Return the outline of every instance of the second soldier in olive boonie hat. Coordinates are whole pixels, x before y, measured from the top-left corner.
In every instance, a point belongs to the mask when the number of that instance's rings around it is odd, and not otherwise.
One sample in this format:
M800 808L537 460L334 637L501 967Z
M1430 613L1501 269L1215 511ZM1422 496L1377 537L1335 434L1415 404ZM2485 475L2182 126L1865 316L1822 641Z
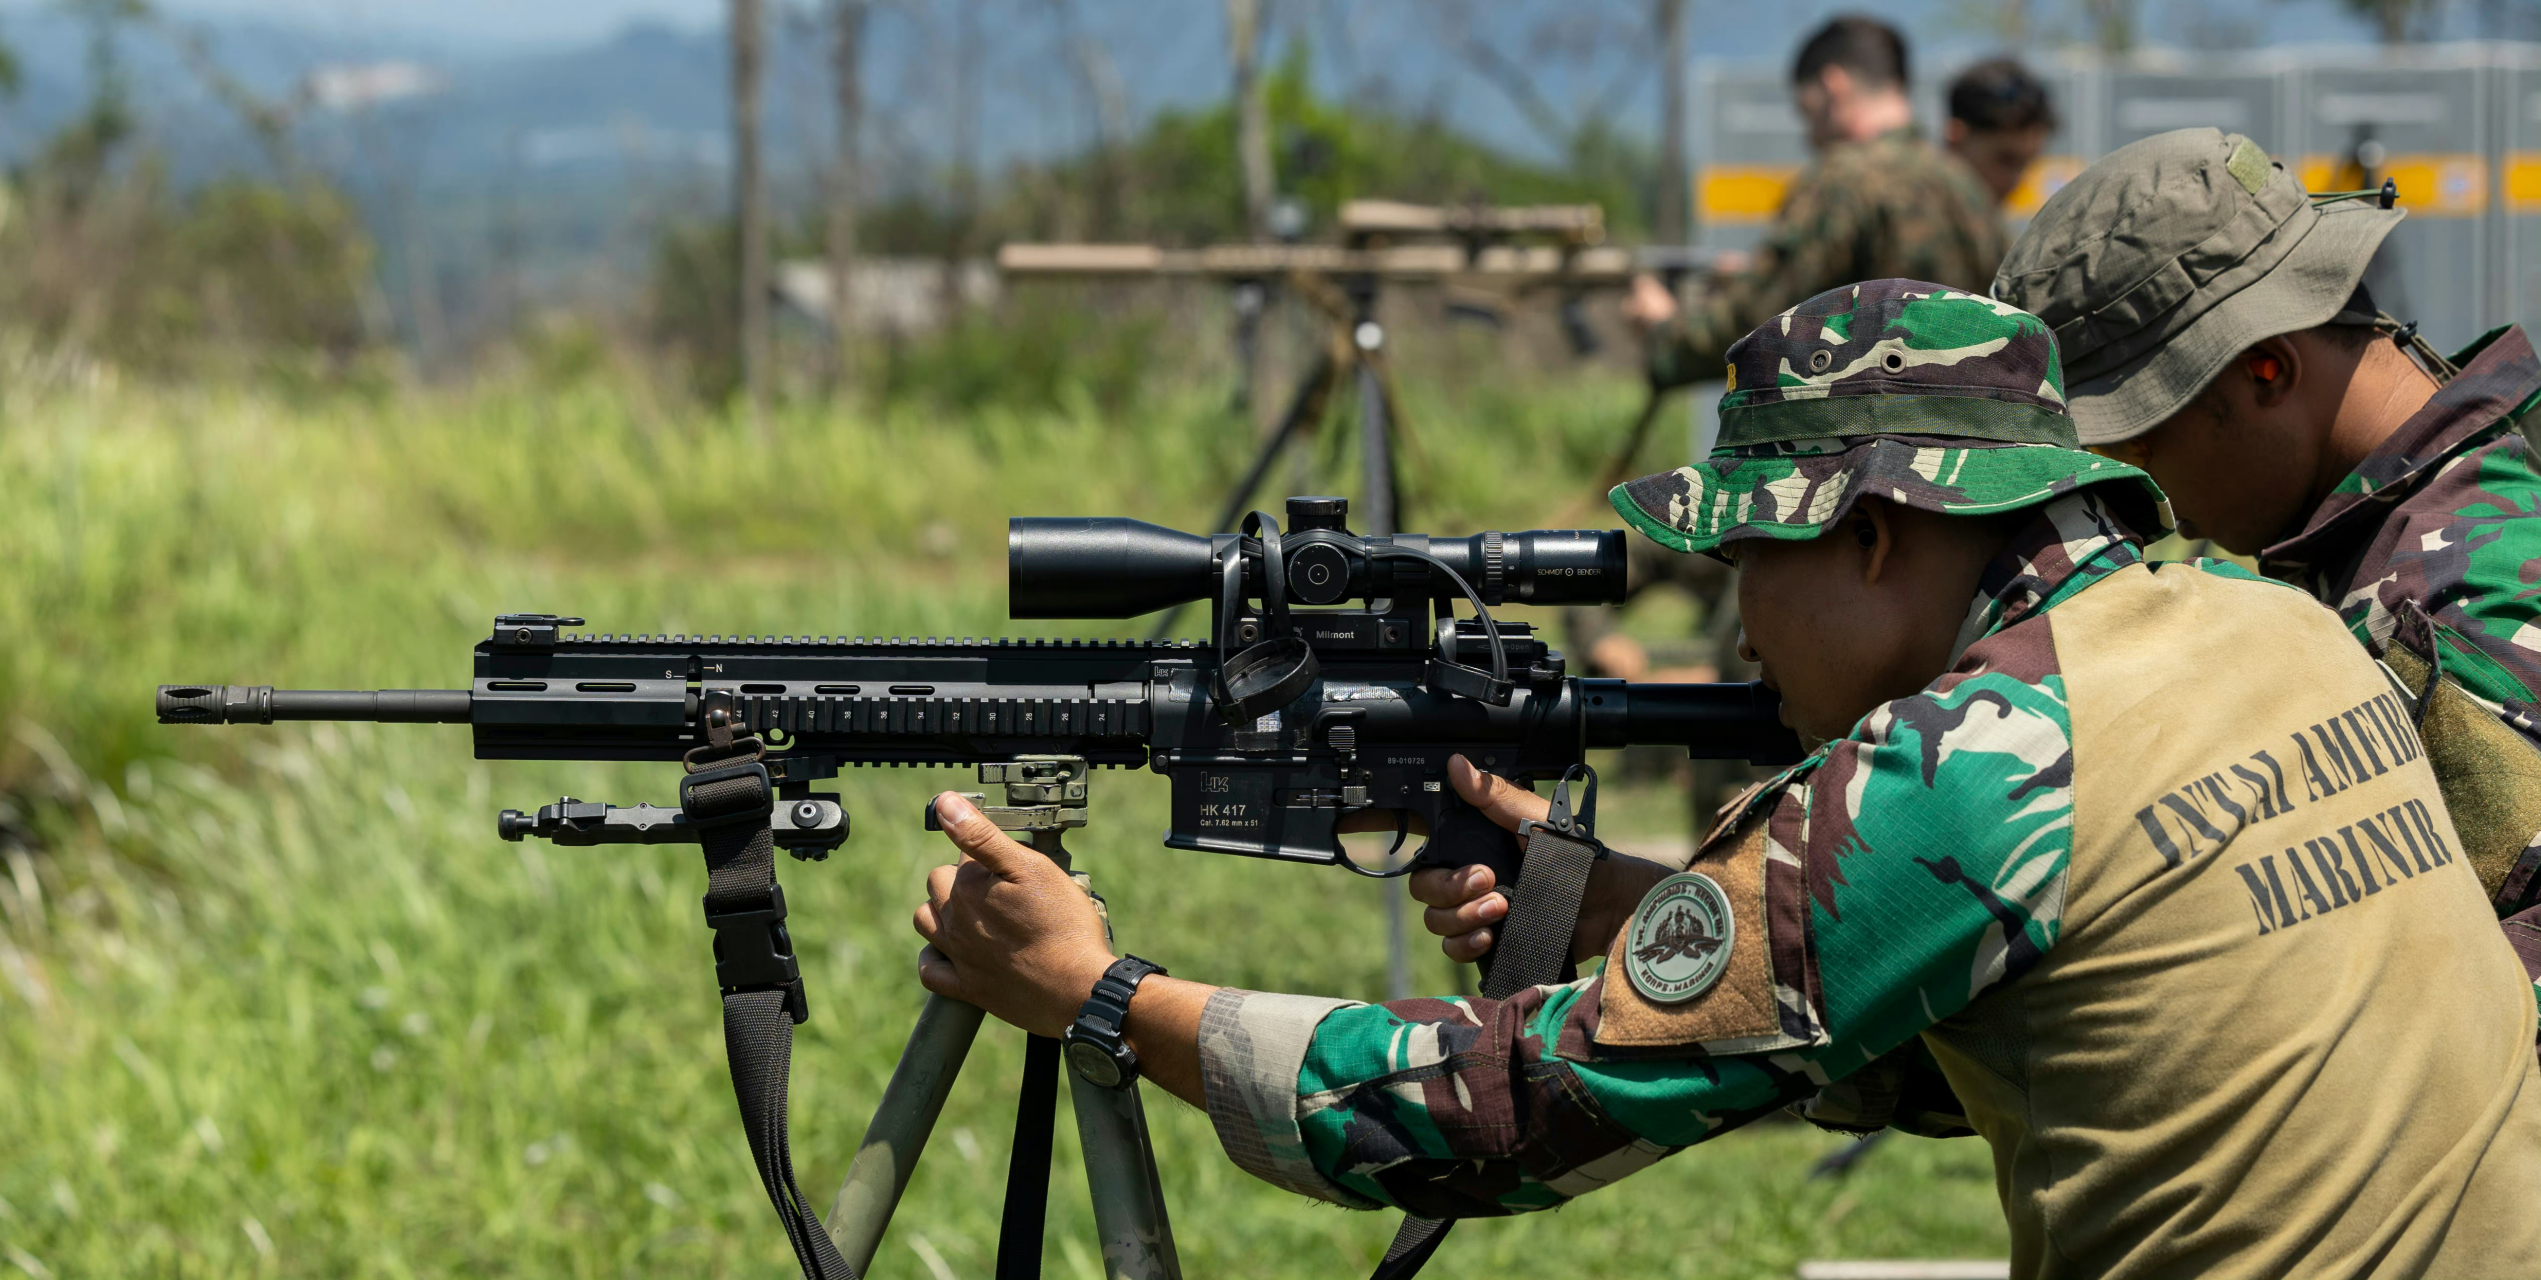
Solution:
M2164 422L2203 390L2228 361L2262 339L2331 322L2348 306L2377 247L2405 213L2341 193L2313 197L2251 138L2198 127L2154 135L2112 152L2050 197L2004 260L1992 289L1997 297L2035 313L2052 326L2073 384L2073 411L2082 441L2095 446L2133 438Z
M1656 541L1678 551L1711 553L1741 539L1806 540L1817 536L1867 494L1942 514L1985 515L2025 509L2090 485L2113 484L2118 508L2146 532L2170 527L2168 505L2149 477L2135 468L2080 450L2066 404L2054 339L2037 317L1991 299L1917 281L1891 279L1821 293L1751 332L1728 350L1730 389L1721 402L1719 441L1705 462L1618 485L1609 500L1629 523Z

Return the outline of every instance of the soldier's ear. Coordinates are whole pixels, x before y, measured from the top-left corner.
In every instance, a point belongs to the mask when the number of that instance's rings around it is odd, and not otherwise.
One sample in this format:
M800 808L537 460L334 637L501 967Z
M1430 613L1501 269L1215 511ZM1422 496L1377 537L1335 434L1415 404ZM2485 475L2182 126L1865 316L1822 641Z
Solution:
M2253 346L2243 353L2239 364L2250 379L2252 399L2260 408L2274 407L2291 395L2302 371L2301 355L2295 345L2280 337L2273 337Z
M1847 518L1847 525L1853 539L1864 550L1863 580L1866 585L1879 583L1893 548L1897 523L1893 511L1881 500L1867 497L1857 500Z
M2149 458L2150 449L2141 435L2127 439L2086 446L2087 451L2140 469L2144 468Z

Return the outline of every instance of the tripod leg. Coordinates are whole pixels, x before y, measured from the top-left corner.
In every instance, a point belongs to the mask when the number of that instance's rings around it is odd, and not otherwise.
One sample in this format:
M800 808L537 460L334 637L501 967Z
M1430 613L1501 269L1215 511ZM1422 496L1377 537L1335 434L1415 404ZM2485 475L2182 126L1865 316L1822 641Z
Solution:
M1596 487L1600 497L1615 486L1633 477L1633 466L1667 400L1665 392L1653 389L1648 394L1623 444L1601 473Z
M1356 364L1362 454L1363 494L1354 522L1364 534L1393 534L1398 507L1393 450L1393 435L1388 396L1372 347L1362 353ZM1380 880L1374 882L1386 917L1387 998L1402 1000L1412 995L1408 933L1404 915L1407 882Z
M1828 1178L1839 1178L1849 1174L1856 1165L1870 1155L1876 1146L1896 1132L1892 1129L1881 1129L1865 1136L1852 1146L1838 1149L1812 1164L1808 1177L1812 1181Z
M1292 394L1291 400L1270 440L1263 446L1231 494L1210 531L1232 531L1283 449L1300 431L1320 419L1337 371L1330 353L1321 354Z
M1329 352L1321 355L1297 387L1275 432L1264 444L1230 494L1210 532L1232 531L1283 450L1301 430L1320 419L1337 369ZM1178 605L1162 614L1150 638L1162 639L1171 632L1183 606Z
M1237 378L1231 406L1234 413L1248 424L1252 423L1259 358L1259 339L1261 323L1268 301L1268 287L1260 280L1243 280L1235 283L1231 299L1235 320L1234 340Z
M1039 1275L1052 1161L1057 1087L1061 1057L1059 1040L1028 1035L998 1248L995 1274L998 1280L1032 1280Z
M1394 534L1398 504L1390 418L1385 391L1380 375L1369 357L1363 356L1356 365L1360 407L1363 483L1363 496L1353 519L1363 534Z
M829 1214L828 1225L838 1249L856 1275L866 1274L893 1212L906 1187L985 1015L978 1007L939 996L929 996Z
M1072 1097L1100 1241L1107 1280L1178 1280L1181 1274L1138 1088L1106 1089L1071 1073Z

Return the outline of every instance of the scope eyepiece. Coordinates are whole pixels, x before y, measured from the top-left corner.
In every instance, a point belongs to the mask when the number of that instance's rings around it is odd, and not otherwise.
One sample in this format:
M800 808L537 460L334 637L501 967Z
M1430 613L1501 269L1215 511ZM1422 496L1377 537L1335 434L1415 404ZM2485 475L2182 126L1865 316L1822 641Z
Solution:
M1462 594L1453 582L1416 557L1386 555L1392 549L1418 552L1450 568L1488 604L1620 604L1626 589L1625 534L1620 530L1541 530L1516 533L1485 532L1458 539L1414 534L1364 538L1345 530L1346 503L1336 498L1289 499L1293 528L1282 542L1286 587L1292 602L1309 606L1335 605L1350 599L1420 598L1453 600ZM1009 614L1015 618L1126 618L1211 598L1220 590L1224 556L1244 556L1244 591L1257 598L1264 588L1259 542L1228 534L1200 536L1125 518L1018 518L1009 523Z

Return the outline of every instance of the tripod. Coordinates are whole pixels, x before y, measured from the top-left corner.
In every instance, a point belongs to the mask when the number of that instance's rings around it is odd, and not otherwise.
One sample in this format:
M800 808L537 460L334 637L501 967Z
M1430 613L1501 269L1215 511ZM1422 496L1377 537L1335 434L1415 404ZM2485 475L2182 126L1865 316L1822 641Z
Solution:
M1371 271L1346 275L1338 289L1318 278L1299 274L1295 287L1333 322L1332 334L1291 394L1280 421L1228 495L1210 530L1231 531L1291 441L1323 423L1332 394L1346 374L1354 379L1357 390L1363 497L1355 512L1362 534L1392 534L1403 515L1396 455L1397 416L1391 377L1384 360L1385 330L1376 316L1379 277ZM1380 880L1377 890L1386 900L1388 993L1392 999L1411 995L1408 928L1403 918L1402 888ZM1249 369L1251 345L1261 306L1258 282L1247 281L1239 289L1239 343ZM1161 614L1149 638L1170 637L1184 606L1176 605Z
M832 1237L854 1275L865 1274L985 1016L980 1008L930 994L827 1218ZM1108 1089L1069 1072L1071 1094L1107 1276L1119 1280L1178 1280L1181 1275L1137 1085ZM1039 1274L1061 1057L1059 1041L1032 1035L1027 1044L996 1264L997 1280L1027 1280ZM1052 859L1092 897L1090 877L1072 869L1060 835L1087 822L1087 761L1073 756L1022 756L1011 762L979 765L981 783L1003 784L1007 804L980 808L1000 829L1025 833L1031 847ZM938 829L931 808L926 826Z
M1379 276L1365 272L1346 276L1338 288L1315 277L1299 275L1293 286L1332 321L1332 334L1292 392L1278 423L1230 492L1209 530L1231 532L1289 444L1322 424L1333 394L1345 375L1354 379L1358 395L1363 497L1353 510L1362 534L1391 534L1402 517L1401 493L1396 465L1397 419L1392 379L1384 361L1385 330L1376 317ZM1163 639L1171 634L1183 608L1179 604L1161 614L1150 638ZM1258 319L1259 300L1239 328L1239 344L1250 344L1249 324Z

